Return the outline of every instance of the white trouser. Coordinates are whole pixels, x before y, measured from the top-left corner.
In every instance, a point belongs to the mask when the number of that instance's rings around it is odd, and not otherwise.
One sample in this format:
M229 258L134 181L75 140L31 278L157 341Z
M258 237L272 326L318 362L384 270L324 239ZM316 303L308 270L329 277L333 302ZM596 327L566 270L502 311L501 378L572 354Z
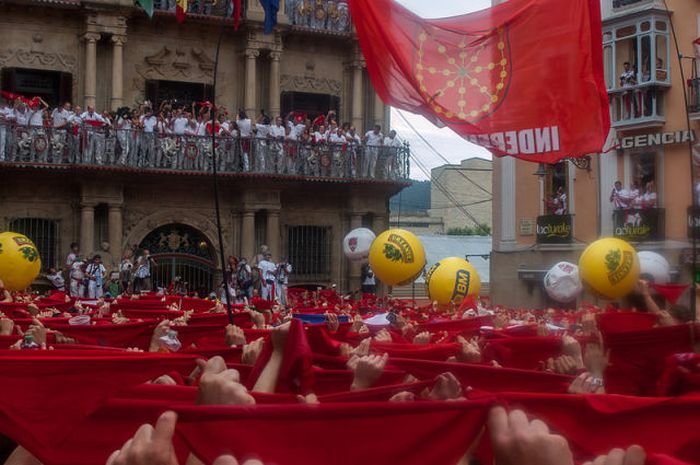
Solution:
M94 280L90 280L88 286L88 297L92 299L100 298L103 294L103 290L102 286L97 286L96 281Z
M5 159L6 144L7 136L7 127L4 125L0 125L0 161L4 161Z
M375 174L375 169L377 161L378 155L379 147L373 146L368 146L365 151L365 156L363 160L363 177L368 178L374 178Z
M275 288L277 301L279 303L282 305L286 305L287 301L286 303L287 285L285 284L277 283Z

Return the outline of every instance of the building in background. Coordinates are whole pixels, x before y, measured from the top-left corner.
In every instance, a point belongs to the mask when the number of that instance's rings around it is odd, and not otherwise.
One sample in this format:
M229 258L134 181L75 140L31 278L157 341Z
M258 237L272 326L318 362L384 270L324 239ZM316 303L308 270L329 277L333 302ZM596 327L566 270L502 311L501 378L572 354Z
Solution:
M481 158L473 157L461 161L459 165L447 164L431 169L431 207L429 211L429 217L442 219L445 234L453 233L468 228L474 230L480 225L490 232L492 221L492 161Z
M540 166L506 157L495 160L493 183L494 200L493 215L494 220L491 289L493 302L516 306L541 306L548 302L542 288L542 279L548 269L560 260L575 262L586 245L600 236L616 236L633 242L638 250L651 250L663 254L675 268L680 279L687 282L691 273L689 233L689 225L699 225L698 215L691 216L689 209L697 180L691 180L688 138L696 139L700 115L700 86L697 79L694 42L700 33L700 2L684 0L667 0L670 12L665 11L664 0L602 0L605 78L609 95L612 130L607 153L591 155L589 163L578 167L568 160L552 166ZM682 80L671 31L671 20L675 27L687 81ZM689 134L686 122L684 86L688 86L692 121ZM620 181L622 190L614 195L615 181Z
M217 105L225 105L232 114L243 108L253 120L263 108L271 116L297 111L312 117L336 110L339 121L352 123L361 134L375 124L388 126L388 110L373 91L349 18L346 2L317 1L309 8L285 11L285 5L299 6L300 2L280 2L279 23L272 34L263 34L264 11L257 0L243 0L244 11L239 32L233 30L227 1L192 0L185 24L176 23L173 1L154 0L156 13L152 20L131 0L8 0L0 3L0 69L2 90L27 96L40 96L53 106L69 101L103 112L149 100L157 107L166 99L188 103L212 100L216 42L221 24L227 23L218 71ZM177 274L189 282L191 289L210 289L222 278L215 275L220 263L207 151L211 149L207 138L191 138L169 145L159 139L165 159L149 166L136 159L125 162L115 160L113 131L70 134L50 129L9 128L12 132L5 159L0 163L2 211L0 229L25 233L38 244L44 266L60 266L71 242L77 241L86 257L99 250L112 264L134 248L149 248L157 261L156 284L167 286ZM270 246L274 259L287 258L293 265L292 284L337 285L342 289L359 289L360 269L345 260L340 243L348 230L365 225L378 233L389 226L388 199L406 186L405 152L392 179L371 179L344 173L331 173L333 159L349 156L346 151L336 153L318 153L321 174L282 175L263 170L245 173L229 164L223 167L220 186L224 253L253 259L262 243ZM246 143L217 147L238 155ZM104 157L99 163L83 156L86 152Z

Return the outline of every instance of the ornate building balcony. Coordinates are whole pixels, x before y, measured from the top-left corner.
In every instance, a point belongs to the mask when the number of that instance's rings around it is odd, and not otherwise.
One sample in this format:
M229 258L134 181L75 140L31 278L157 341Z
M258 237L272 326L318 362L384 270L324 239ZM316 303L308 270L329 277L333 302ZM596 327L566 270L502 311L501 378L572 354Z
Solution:
M632 87L620 88L608 91L610 101L611 117L611 123L614 128L629 129L645 127L657 127L665 125L665 120L663 98L666 87L659 86L654 84L643 84Z
M196 16L220 18L231 18L233 13L230 1L204 0L190 0L188 4L187 16ZM176 0L154 0L154 10L157 12L165 12L175 14L176 8ZM242 14L241 17L244 18L246 9L247 1L241 1Z
M326 0L285 0L285 10L290 25L295 28L316 32L322 32L338 34L348 34L352 32L352 25L350 16L349 7L346 1Z
M29 167L50 169L79 168L121 171L152 172L194 175L211 173L213 168L211 136L197 136L149 133L135 130L94 128L90 126L75 127L69 129L0 125L0 167ZM321 181L352 182L359 180L403 183L410 177L410 150L408 144L397 147L375 147L351 144L311 143L265 138L240 138L216 136L217 171L224 176L274 176Z

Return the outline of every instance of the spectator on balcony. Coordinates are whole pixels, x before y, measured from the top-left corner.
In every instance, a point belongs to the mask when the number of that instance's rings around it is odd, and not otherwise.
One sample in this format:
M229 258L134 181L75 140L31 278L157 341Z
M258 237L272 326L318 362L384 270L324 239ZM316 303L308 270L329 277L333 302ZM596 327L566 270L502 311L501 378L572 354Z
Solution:
M629 62L624 62L623 66L624 69L620 76L620 87L625 88L634 88L637 84L637 75L636 70L632 68ZM638 96L632 91L624 94L623 98L625 106L625 110L629 118L635 117L639 117L639 109ZM632 109L634 113L632 115Z
M185 113L182 108L176 108L174 118L172 119L171 124L172 130L175 135L180 136L184 135L187 128L189 124L189 119Z
M556 191L553 197L553 214L558 215L566 215L568 212L568 201L566 192L563 186L559 186Z
M278 174L282 174L285 169L286 160L285 159L284 142L286 135L286 130L281 117L277 116L274 123L270 128L268 136L270 140L269 146L270 158L270 162L274 164L274 168Z
M629 208L630 202L630 194L628 190L623 188L621 181L616 181L615 183L609 199L615 209L625 209Z
M83 159L84 162L102 164L102 158L104 151L104 133L102 130L108 123L102 115L94 111L94 107L88 106L86 111L80 116L83 123L87 124L86 131L87 141L86 152Z
M141 140L139 145L141 150L139 150L140 158L137 162L137 166L148 166L149 162L153 157L155 149L155 138L154 131L158 122L157 118L153 113L153 111L150 105L144 107L144 114L140 116L139 121L142 128Z
M344 131L336 127L330 130L330 134L328 140L331 145L333 156L332 167L332 171L331 175L335 177L340 177L344 176L344 156L347 152L347 140L345 137Z
M398 150L402 145L395 130L391 130L386 138L385 136L383 143L384 147L384 154L386 158L384 166L384 179L395 179L397 176L397 166Z
M317 129L313 134L314 138L314 142L317 144L322 144L327 142L329 134L327 132L325 124L320 124Z
M657 208L657 195L654 188L654 184L653 180L646 183L644 192L642 196L642 208Z
M13 109L8 104L4 98L0 97L0 161L4 161L6 156L8 133L8 126L14 121L15 117Z
M255 158L255 171L262 173L268 172L272 167L266 158L267 148L267 139L270 132L270 117L266 115L264 110L262 110L256 121L254 129L254 138L253 136L254 145L253 149Z
M638 182L634 181L629 191L629 207L635 209L642 209L642 193L640 190Z
M127 107L122 107L117 110L117 113L115 123L117 139L120 147L120 157L117 164L123 165L127 164L127 159L130 153L133 138L132 137L132 115L130 109Z
M250 160L249 156L251 148L252 124L245 111L239 110L236 122L239 131L241 148L241 158L242 170L246 172L250 171Z
M52 122L54 129L65 129L69 123L73 113L71 110L71 103L66 101L62 107L58 107L51 112Z
M365 134L364 141L366 145L365 158L364 156L362 175L366 178L374 178L377 160L383 141L384 137L381 131L381 125L375 125L373 129Z

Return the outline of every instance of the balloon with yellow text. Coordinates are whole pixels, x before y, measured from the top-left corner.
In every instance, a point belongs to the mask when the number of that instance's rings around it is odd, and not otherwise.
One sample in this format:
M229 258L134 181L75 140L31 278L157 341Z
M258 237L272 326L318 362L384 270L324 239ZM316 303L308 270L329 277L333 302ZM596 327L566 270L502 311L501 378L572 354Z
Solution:
M418 238L411 232L401 229L390 229L378 235L371 245L369 253L369 263L376 277L382 282L390 286L402 285L412 283L422 272L426 263L424 247Z
M590 244L584 251L579 260L579 270L582 280L586 283L597 293L610 299L617 299L625 296L633 290L639 277L640 267L638 256L634 247L627 242L616 238L602 238Z
M30 286L41 270L41 261L39 253L34 243L27 237L21 234L12 232L0 233L0 277L6 289L12 291L21 291Z

